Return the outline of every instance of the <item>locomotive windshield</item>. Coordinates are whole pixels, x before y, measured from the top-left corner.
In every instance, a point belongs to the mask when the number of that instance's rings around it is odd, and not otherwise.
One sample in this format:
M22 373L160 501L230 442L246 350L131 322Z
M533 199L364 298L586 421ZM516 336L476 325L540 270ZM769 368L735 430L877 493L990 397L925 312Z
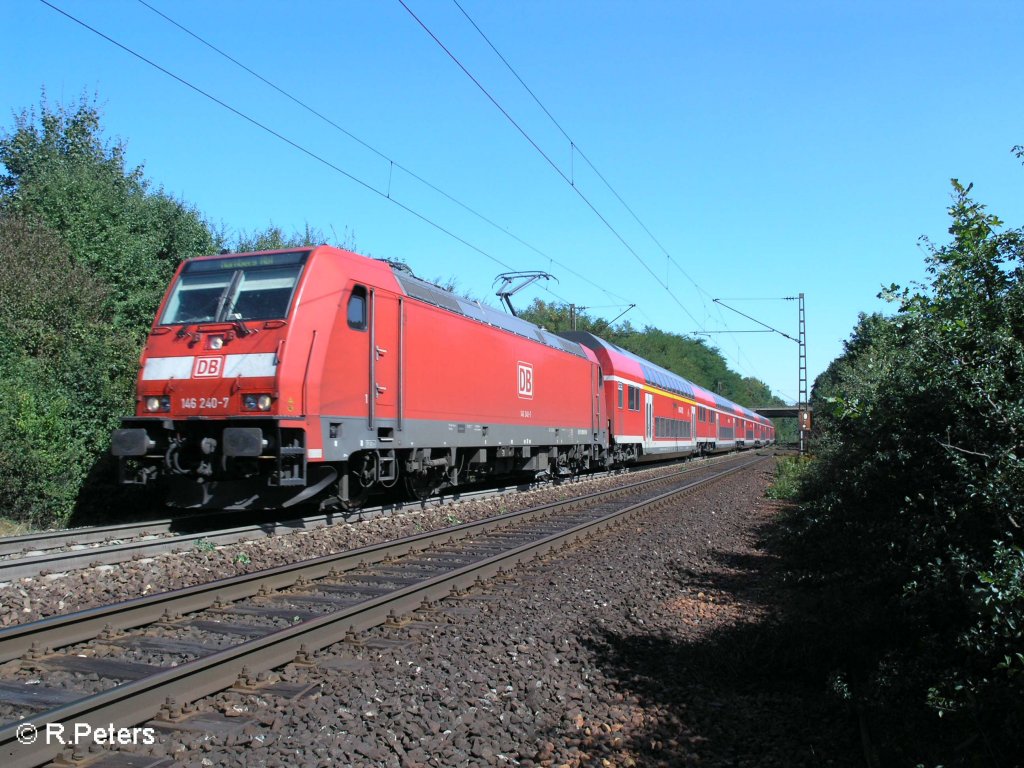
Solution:
M174 287L160 322L164 325L212 322L283 319L287 316L295 289L309 251L189 261L184 267Z

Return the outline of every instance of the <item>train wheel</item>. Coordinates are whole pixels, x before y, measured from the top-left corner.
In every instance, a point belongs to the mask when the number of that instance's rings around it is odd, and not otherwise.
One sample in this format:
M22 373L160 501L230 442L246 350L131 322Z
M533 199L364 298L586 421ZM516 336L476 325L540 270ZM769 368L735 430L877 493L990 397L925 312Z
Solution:
M404 479L406 490L412 497L418 500L423 501L430 497L438 487L430 473L425 472L421 473L405 474Z

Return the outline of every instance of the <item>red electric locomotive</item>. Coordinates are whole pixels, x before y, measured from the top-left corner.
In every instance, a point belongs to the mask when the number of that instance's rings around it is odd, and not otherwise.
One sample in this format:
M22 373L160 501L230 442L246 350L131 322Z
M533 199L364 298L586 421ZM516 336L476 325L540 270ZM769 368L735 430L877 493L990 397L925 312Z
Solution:
M195 258L182 264L166 294L140 360L136 413L113 434L112 451L119 458L121 482L136 485L166 479L170 504L183 507L236 508L283 508L309 499L353 509L361 504L370 490L402 483L410 493L423 497L442 487L493 474L566 473L654 456L729 449L740 444L718 419L736 419L759 429L753 444L771 442L771 423L589 334L555 334L417 279L403 267L327 246L309 248ZM700 409L713 413L716 432L701 431ZM623 387L629 387L628 408L624 408Z
M308 249L196 258L182 264L166 295L143 352L137 386L137 411L113 436L112 452L120 458L122 483L145 483L163 477L169 480L170 502L176 506L223 508L280 507L319 497L349 507L357 506L370 488L404 482L412 492L423 496L444 485L492 473L578 470L602 458L607 440L597 361L589 350L515 318L446 292L391 264L327 246Z

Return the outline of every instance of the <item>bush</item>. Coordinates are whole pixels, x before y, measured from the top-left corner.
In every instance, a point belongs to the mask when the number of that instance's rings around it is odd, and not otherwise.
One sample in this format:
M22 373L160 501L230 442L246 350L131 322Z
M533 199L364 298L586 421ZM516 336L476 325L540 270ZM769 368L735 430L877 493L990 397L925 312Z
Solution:
M813 448L817 457L803 485L805 505L791 520L790 558L829 599L819 606L832 620L834 643L843 649L841 676L849 680L862 708L878 710L877 727L889 759L899 762L922 759L1007 764L1024 748L1024 687L1021 626L1024 621L1019 505L1024 489L1021 436L1024 430L1024 232L1008 228L969 197L970 189L954 181L950 245L938 247L926 242L931 285L905 289L892 286L886 293L900 304L895 317L863 316L843 354L815 383L812 399L817 417ZM891 726L916 714L927 729L941 714L948 740L911 739Z
M8 516L37 526L66 522L78 502L79 488L98 452L104 450L117 413L129 399L132 346L110 331L111 312L108 292L82 268L73 264L62 243L44 226L15 215L0 213L0 323L6 340L0 352L0 503Z
M10 133L0 137L0 161L5 172L0 178L0 323L5 341L0 347L0 500L9 516L38 525L62 524L77 510L87 522L89 514L108 505L116 478L105 460L110 434L122 415L133 411L132 394L141 345L167 283L182 258L214 251L216 245L208 227L194 210L159 191L151 191L140 168L125 168L123 146L102 140L98 110L84 99L78 105L22 112Z

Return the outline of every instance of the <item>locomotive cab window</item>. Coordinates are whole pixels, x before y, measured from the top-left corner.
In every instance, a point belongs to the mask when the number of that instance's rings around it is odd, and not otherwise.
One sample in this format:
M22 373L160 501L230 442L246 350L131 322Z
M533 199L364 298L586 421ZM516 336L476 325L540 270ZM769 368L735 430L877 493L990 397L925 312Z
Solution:
M351 295L348 302L347 311L347 318L349 327L358 330L365 330L367 327L367 291L365 287L357 285L353 287Z
M308 251L244 257L232 256L222 258L194 260L186 263L172 290L160 323L165 325L193 323L283 319L287 317Z

